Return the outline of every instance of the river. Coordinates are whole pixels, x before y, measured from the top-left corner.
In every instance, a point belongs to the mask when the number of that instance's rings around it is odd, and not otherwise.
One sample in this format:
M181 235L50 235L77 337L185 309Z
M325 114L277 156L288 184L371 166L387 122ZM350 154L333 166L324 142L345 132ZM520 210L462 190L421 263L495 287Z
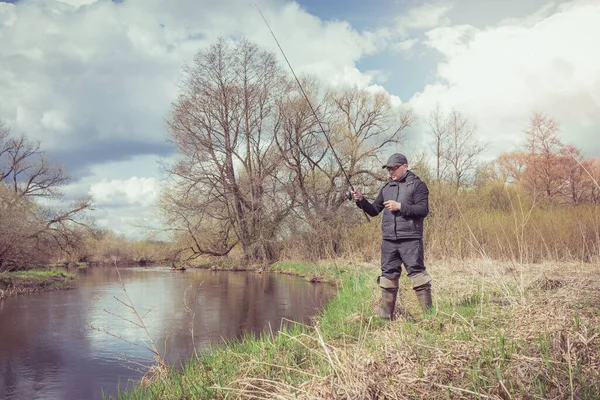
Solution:
M103 394L115 396L119 387L124 388L140 379L149 364L152 353L143 347L153 340L165 360L171 365L177 366L192 356L195 348L201 352L224 343L224 339L238 338L245 333L276 332L286 320L307 323L334 294L333 287L323 284L316 284L291 276L249 272L226 272L192 269L185 271L169 271L165 266L120 268L121 282L114 267L78 269L77 289L16 296L0 301L0 398L13 400L50 399L101 399ZM143 320L148 333L128 321L138 322L128 305L128 296Z

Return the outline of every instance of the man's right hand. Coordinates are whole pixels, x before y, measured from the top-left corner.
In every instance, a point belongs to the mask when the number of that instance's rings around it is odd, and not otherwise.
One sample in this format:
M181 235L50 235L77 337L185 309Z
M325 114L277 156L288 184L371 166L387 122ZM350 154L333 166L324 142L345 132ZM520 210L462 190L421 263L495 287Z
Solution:
M364 197L363 196L357 188L355 191L351 191L351 192L353 196L355 201L362 201L362 200Z

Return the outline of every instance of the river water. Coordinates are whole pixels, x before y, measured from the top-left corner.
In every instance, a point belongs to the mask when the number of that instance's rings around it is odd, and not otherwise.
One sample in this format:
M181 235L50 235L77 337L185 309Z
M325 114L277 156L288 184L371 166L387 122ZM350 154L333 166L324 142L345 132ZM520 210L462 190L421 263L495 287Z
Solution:
M247 272L223 272L203 270L169 271L167 267L120 268L122 287L115 268L91 268L78 270L77 289L18 296L0 301L0 399L101 399L103 394L115 396L118 387L125 388L142 377L153 354L142 346L150 345L150 337L166 361L175 367L191 357L195 349L201 352L224 343L224 339L238 338L245 333L276 332L286 320L307 323L334 294L333 288L323 284L314 284L295 277ZM148 333L126 320L138 322L128 305L128 296L143 320Z

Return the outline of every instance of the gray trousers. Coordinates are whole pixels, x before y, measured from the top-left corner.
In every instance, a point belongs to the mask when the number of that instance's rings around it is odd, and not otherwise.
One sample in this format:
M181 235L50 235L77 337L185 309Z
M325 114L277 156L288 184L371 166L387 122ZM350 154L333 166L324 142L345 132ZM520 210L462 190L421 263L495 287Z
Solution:
M383 239L381 247L381 262L382 276L392 281L397 281L401 274L401 267L403 263L407 274L411 279L413 288L415 288L431 282L431 278L427 272L424 262L424 252L422 239L410 239L388 240Z

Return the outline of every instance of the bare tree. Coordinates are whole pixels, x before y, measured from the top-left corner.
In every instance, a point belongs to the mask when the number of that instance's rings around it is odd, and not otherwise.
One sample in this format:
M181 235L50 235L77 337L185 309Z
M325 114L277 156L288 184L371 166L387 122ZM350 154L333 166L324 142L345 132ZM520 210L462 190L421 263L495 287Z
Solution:
M586 171L588 175L588 184L590 188L590 201L594 203L600 203L600 159L592 159L587 161L585 165Z
M328 101L332 104L331 129L332 141L336 148L341 150L343 160L351 177L371 176L373 178L380 178L373 173L373 166L382 164L378 157L380 153L391 145L403 143L405 131L413 124L413 116L411 112L401 108L392 106L390 96L384 91L373 92L365 89L347 88L338 90L332 90L328 95Z
M39 226L33 217L33 205L25 201L18 201L14 193L4 185L0 184L0 272L1 272L25 265L29 262L40 260L41 252L32 248L32 243L28 238Z
M457 111L453 109L448 118L448 145L445 149L443 156L450 168L454 185L458 189L466 182L473 172L475 172L479 164L478 157L485 149L486 145L479 142L475 135L476 127L469 122L467 118Z
M40 150L40 142L29 142L24 136L17 138L12 138L7 135L3 138L0 138L2 140L0 148L0 181L11 186L15 193L20 197L53 197L57 195L59 187L65 184L69 180L61 167L49 163L44 155Z
M343 88L320 94L317 80L304 78L302 85L316 111L316 117L312 112L306 100L297 88L290 88L286 97L281 103L282 127L277 136L277 143L285 164L290 172L289 197L297 202L296 216L310 231L311 237L318 236L318 247L329 255L337 253L343 224L348 222L348 214L342 207L345 201L344 194L348 186L348 179L354 186L368 189L374 186L373 182L382 179L381 174L374 173L382 165L378 157L382 150L403 140L405 129L411 125L413 115L393 107L387 94L354 88ZM320 121L326 132L321 131Z
M563 195L566 201L578 204L583 202L590 197L592 187L586 168L589 164L579 149L572 145L565 145L561 151L561 160L562 168L564 173L563 178L565 181L563 188Z
M75 251L82 241L81 229L91 229L93 221L86 216L86 211L92 208L91 198L79 200L65 207L60 189L69 179L61 167L51 164L40 149L40 142L31 142L23 136L17 138L11 137L9 130L0 124L0 185L2 192L0 196L0 221L3 233L0 245L0 269L8 269L25 266L48 258L53 249L69 254Z
M561 152L564 151L564 146L559 139L557 135L559 128L557 123L551 118L539 113L534 113L531 118L528 126L524 131L526 139L526 150L528 154L528 163L523 175L523 183L530 193L534 195L538 194L542 195L550 200L556 199L564 189L565 181L560 161L562 160Z
M280 171L280 180L286 180L290 183L285 185L288 197L300 206L301 211L298 215L303 218L312 216L314 207L318 203L317 207L321 206L320 201L317 197L319 182L332 181L328 178L331 165L331 154L326 138L320 130L319 123L312 112L308 103L293 83L289 82L287 94L278 104L281 118L281 128L275 137L276 143L280 152L285 170ZM311 100L311 104L316 107L317 114L324 116L328 111L322 97L319 97L316 79L302 79L301 84Z
M437 103L435 108L430 113L427 123L430 135L433 139L433 152L435 159L435 178L437 182L441 182L446 173L447 165L444 158L445 150L448 145L449 137L449 129L448 122L446 119L439 103Z
M457 190L466 183L474 174L480 164L478 158L486 146L478 140L475 134L476 128L466 117L456 110L452 110L449 115L445 115L439 104L431 111L428 122L429 132L433 139L434 152L436 164L436 179L439 181L447 179L452 183Z
M288 163L296 173L296 179L302 181L302 175L309 172L314 185L311 192L302 185L302 197L308 200L311 209L317 212L339 208L344 201L343 190L347 185L346 176L355 186L369 186L374 180L381 180L381 175L374 172L381 162L378 157L386 147L403 142L405 130L412 124L412 113L392 107L388 94L381 92L372 92L355 87L328 91L318 102L317 116L323 119L327 128L325 134L320 130L314 117L303 99L298 94L295 100L296 112L283 113L287 118L285 127L281 134L285 136L280 147ZM343 170L335 158L334 151L343 166ZM293 159L289 159L291 154L298 155ZM292 149L295 153L287 150Z
M236 243L240 244L247 260L270 261L275 255L274 238L278 223L289 210L289 205L276 202L278 189L275 175L281 163L274 139L280 123L276 102L283 93L286 81L272 53L262 51L254 44L244 40L232 46L222 39L207 50L198 53L192 66L186 69L186 79L179 97L173 106L169 122L170 134L180 154L180 160L168 168L172 181L178 188L170 193L170 206L163 210L177 223L178 229L184 229L191 239L193 254L227 254ZM216 243L197 240L199 235L206 235L210 228L210 234L219 239Z
M497 179L505 183L513 183L521 181L528 162L528 154L522 151L515 151L507 153L503 153L497 158L495 171L497 175Z

